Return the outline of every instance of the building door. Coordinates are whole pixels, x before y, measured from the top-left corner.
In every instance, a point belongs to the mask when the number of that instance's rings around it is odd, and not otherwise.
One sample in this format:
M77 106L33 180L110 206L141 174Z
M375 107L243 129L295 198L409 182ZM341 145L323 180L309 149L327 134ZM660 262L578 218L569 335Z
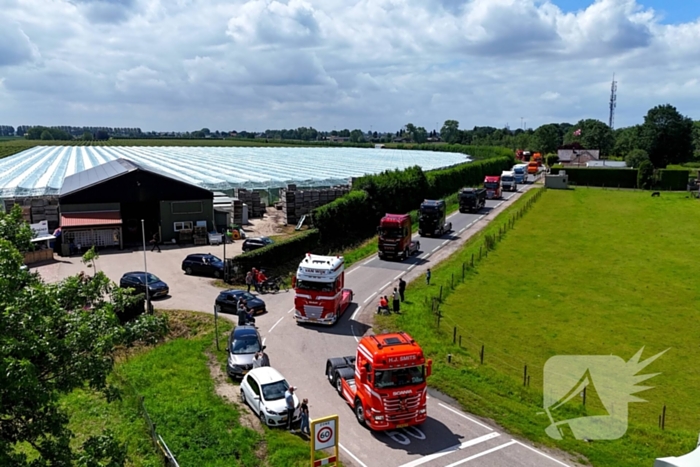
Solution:
M127 245L141 244L143 242L141 221L143 218L145 232L146 242L149 242L154 234L159 232L160 220L160 211L158 201L141 201L143 202L121 203L121 215L123 223L123 228L124 244Z

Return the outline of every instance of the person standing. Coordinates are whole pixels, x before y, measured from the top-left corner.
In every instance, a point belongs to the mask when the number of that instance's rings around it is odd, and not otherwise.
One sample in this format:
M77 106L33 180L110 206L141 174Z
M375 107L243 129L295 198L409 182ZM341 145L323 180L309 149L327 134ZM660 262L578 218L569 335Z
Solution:
M426 285L430 285L431 275L431 270L429 267L426 272Z
M301 413L301 420L300 429L301 433L310 436L309 417L308 403L308 399L304 398L302 402L300 411Z
M399 284L398 291L399 289L400 298L401 302L404 302L405 295L406 283L403 279L404 278L400 278L399 280Z
M262 357L261 352L256 352L252 363L252 367L253 369L262 367Z
M159 253L161 250L159 246L159 243L158 232L154 233L152 238L150 242L153 246L151 250L152 252L157 248Z
M256 268L252 268L251 272L252 276L252 283L255 291L258 292L259 292L259 285L257 280L258 274L258 272Z
M246 301L244 299L240 299L238 303L238 308L237 312L238 320L238 326L243 326L247 324L247 313L248 313Z
M251 287L253 284L253 278L252 271L248 271L245 278L245 282L247 286L247 292L250 293Z
M293 419L295 410L294 393L296 386L289 386L288 390L285 393L285 398L287 413L287 427L290 432L294 433L293 426Z
M388 301L385 296L380 296L377 313L380 314L383 312L389 312Z
M392 295L393 301L393 312L396 313L400 313L400 295L398 289L395 287L393 291L393 297Z

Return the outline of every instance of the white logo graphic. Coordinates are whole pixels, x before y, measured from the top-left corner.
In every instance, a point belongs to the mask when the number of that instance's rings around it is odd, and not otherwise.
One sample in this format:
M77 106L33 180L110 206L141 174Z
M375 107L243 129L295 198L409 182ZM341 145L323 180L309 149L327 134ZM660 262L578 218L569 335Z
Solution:
M640 363L643 347L627 362L617 356L587 356L583 355L551 357L545 364L543 385L544 395L544 409L551 423L545 431L551 438L562 439L564 435L563 427L568 426L576 439L603 440L619 439L626 433L628 424L628 403L633 402L647 402L632 395L653 388L649 386L636 386L637 384L660 374L636 375L643 369L665 353L668 349ZM557 421L552 413L585 391L593 398L596 394L607 414L576 417Z

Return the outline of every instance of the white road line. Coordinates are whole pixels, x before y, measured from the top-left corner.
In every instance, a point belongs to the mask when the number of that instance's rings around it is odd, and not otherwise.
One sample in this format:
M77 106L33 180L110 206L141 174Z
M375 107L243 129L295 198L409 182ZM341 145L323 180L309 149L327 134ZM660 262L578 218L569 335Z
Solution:
M493 431L494 430L490 427L466 415L461 412L441 403L438 403L438 405L464 418L470 421L491 431Z
M399 274L394 278L394 281L398 280L398 279L406 273L403 272Z
M401 465L400 467L416 467L462 449L464 449L476 445L494 438L500 436L500 434L495 432L464 442L464 443L452 446L437 452L420 458L406 464Z
M447 219L450 219L456 216L457 214L458 216L458 212L456 212L452 214L448 216L447 215Z
M441 246L439 246L435 248L430 252L433 253L431 252L436 252L437 250L441 248Z
M271 333L276 326L281 322L284 317L281 317L272 327L268 332Z
M480 457L484 456L512 445L517 443L514 440L495 447L479 453L454 463L450 464L445 467L454 467L465 463Z
M296 310L295 309L294 307L292 308L287 312L288 314Z
M371 262L374 261L375 258L373 256L372 258L362 263L362 266L365 266Z
M561 465L566 467L570 467L569 465L562 462L536 449L532 447L522 443L516 440L512 440L516 443L534 452L539 454L548 459Z
M345 276L346 274L346 276L356 271L357 269L358 268L354 268L348 271L347 270Z
M385 289L391 285L391 282L388 282L380 288L379 292L383 291Z
M356 342L359 342L359 340L355 333L354 328L353 324L352 326L351 324L351 329L354 339L355 337Z
M361 467L369 467L365 464L351 452L341 444L339 443L340 448L344 450L349 456L353 458L353 460L359 464L360 466Z
M377 292L375 292L371 295L366 299L365 299L363 303L368 303L376 294L377 296Z
M446 240L441 244L444 245L446 244L449 243L450 240Z
M464 228L463 228L460 230L459 231L460 234L464 232L466 229L467 231L467 227L466 227Z
M415 268L416 264L414 264L410 266L409 267L407 270L408 271L413 270L411 269Z
M427 254L420 259L428 259L426 258L430 257L431 253L429 253Z
M262 345L265 346L266 338L263 338Z
M354 313L352 315L350 319L353 320L355 320L355 318L359 312L361 310L362 306L358 306Z

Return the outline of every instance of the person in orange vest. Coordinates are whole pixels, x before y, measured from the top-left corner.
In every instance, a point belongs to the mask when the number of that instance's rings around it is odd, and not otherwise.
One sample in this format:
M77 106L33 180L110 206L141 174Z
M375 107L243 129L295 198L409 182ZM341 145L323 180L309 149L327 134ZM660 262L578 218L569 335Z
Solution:
M256 281L259 287L262 287L263 283L268 279L262 271L258 271Z
M388 301L386 297L387 296L381 296L379 300L379 303L377 313L381 314L383 311L388 313L389 312L389 308Z

